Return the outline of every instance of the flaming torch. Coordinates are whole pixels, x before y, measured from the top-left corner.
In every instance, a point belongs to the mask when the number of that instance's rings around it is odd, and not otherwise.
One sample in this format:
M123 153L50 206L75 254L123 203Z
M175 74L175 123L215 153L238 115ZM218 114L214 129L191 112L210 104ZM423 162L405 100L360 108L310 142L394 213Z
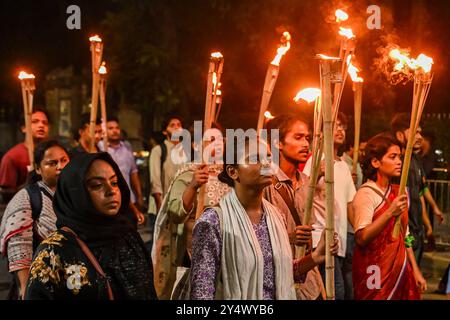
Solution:
M29 74L21 70L18 77L21 83L22 94L23 100L24 113L26 133L25 136L25 142L28 152L30 163L28 170L30 171L34 168L34 145L31 126L31 119L33 107L33 99L35 87L35 77L33 74Z
M206 98L205 105L204 128L204 132L211 128L213 120L217 116L218 112L216 112L217 100L220 81L221 76L223 72L224 56L219 52L215 52L211 54L210 59L207 82ZM202 185L199 191L197 207L196 214L196 219L198 219L202 213L204 208L206 186ZM203 154L203 145L202 145L200 154ZM202 163L204 160L203 155L202 156Z
M353 160L352 173L356 174L357 170L357 166L359 153L360 135L361 115L362 103L362 99L363 79L358 76L359 69L354 66L351 62L352 56L349 56L347 60L348 69L348 73L353 81L354 101L354 119L355 123Z
M413 72L414 85L413 90L413 96L410 126L401 177L399 192L400 195L404 194L406 187L415 137L431 85L433 76L431 72L433 61L433 59L421 53L416 59L410 59L407 53L403 53L398 49L390 50L389 57L397 62L394 68L394 72L391 74L402 74L407 76ZM401 225L400 223L401 215L397 216L392 234L394 238L399 235Z
M100 77L100 94L101 116L102 125L103 137L103 141L104 151L108 150L107 126L107 122L106 101L106 79L107 69L105 65L104 61L98 71L98 73Z
M308 190L306 203L305 206L305 213L303 221L303 224L309 225L311 219L313 203L313 199L317 183L323 144L321 140L322 124L321 92L321 90L317 88L307 88L298 92L296 96L293 100L297 103L299 103L301 99L309 103L315 102L314 109L314 128L312 150L310 182ZM296 247L296 258L299 259L303 258L305 254L305 246Z
M337 9L335 12L336 22L339 23L342 21L344 21L348 20L349 17L347 13L341 9Z
M319 62L321 90L321 106L323 118L323 133L324 137L323 144L326 168L325 169L326 217L326 228L325 247L329 248L333 241L334 237L334 152L333 133L335 121L333 106L331 94L331 86L334 82L335 87L342 84L341 58L329 57L322 55L317 55ZM325 283L327 300L334 300L334 258L329 250L326 250L325 264L326 284Z
M279 71L279 66L281 59L286 53L290 49L290 45L291 37L290 33L286 31L283 34L281 38L281 44L277 50L277 54L269 66L266 75L260 107L257 128L257 133L263 128L264 122L264 114L267 110L274 87L278 77Z
M97 117L98 100L99 92L99 83L100 79L98 71L102 60L103 48L103 43L101 38L97 35L96 35L89 38L92 64L92 97L90 117L89 136L90 134L90 152L92 153L96 152L95 141L95 125Z

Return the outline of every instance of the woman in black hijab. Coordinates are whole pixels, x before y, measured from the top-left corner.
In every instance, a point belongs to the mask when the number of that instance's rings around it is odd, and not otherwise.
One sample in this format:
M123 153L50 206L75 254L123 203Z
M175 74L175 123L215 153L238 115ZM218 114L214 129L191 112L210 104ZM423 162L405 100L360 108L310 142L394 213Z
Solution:
M25 298L30 299L156 299L153 281L153 273L151 260L137 231L134 215L129 208L129 189L117 165L107 152L79 155L63 170L59 179L53 203L57 219L58 230L40 244L32 262Z

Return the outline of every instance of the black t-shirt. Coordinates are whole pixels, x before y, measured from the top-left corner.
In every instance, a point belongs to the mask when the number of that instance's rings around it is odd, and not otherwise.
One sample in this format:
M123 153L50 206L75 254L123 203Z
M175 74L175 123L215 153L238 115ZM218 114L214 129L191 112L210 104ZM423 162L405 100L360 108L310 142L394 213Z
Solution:
M408 213L409 215L409 224L410 232L415 236L421 234L423 229L422 206L420 201L420 197L425 187L425 175L422 163L417 155L413 154L411 160L407 184L409 192L410 205Z

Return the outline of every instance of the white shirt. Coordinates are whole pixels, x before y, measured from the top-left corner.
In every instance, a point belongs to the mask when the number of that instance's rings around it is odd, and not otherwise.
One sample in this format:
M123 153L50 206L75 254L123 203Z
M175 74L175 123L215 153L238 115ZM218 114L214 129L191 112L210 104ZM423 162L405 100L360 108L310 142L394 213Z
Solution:
M381 190L379 186L372 180L369 180L358 190L352 203L355 217L355 233L359 230L363 229L369 225L373 222L373 217L376 210L379 209L383 199L380 194L376 193L372 188L378 190L382 195L389 194L390 189L386 191ZM409 233L409 227L407 227L407 236ZM369 186L370 188L363 186Z
M339 245L338 256L345 258L347 234L347 205L353 201L356 191L350 171L346 162L341 160L334 160L334 191L335 203L334 207L335 229L339 238ZM316 222L312 225L315 230L312 233L313 243L313 247L316 247L320 239L322 232L325 228L326 217L325 210L325 185L323 177L317 183L316 193L314 197L314 213ZM307 162L303 171L306 175L310 176L311 166L311 157Z

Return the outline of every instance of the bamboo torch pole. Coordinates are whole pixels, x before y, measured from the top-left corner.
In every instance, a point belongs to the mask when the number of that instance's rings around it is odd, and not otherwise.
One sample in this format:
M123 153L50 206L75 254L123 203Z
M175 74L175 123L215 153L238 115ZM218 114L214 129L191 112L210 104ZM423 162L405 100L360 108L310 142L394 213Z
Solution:
M294 100L297 102L301 99L310 102L315 101L314 112L314 126L312 151L310 180L305 207L305 214L303 220L303 225L309 225L311 219L314 193L316 188L322 150L321 134L322 130L322 119L321 96L321 89L308 88L299 92ZM304 246L296 246L295 257L297 259L302 259L305 255L306 247ZM308 91L309 89L312 95L307 98Z
M406 188L413 149L416 134L420 121L421 115L423 111L431 84L432 80L432 76L430 76L426 79L424 79L423 74L415 76L414 81L413 98L411 115L410 126L408 136L407 144L404 157L402 170L399 191L399 195L406 193ZM401 215L396 217L396 218L392 235L395 238L399 236L401 224Z
M98 71L100 78L100 99L101 113L101 117L103 136L102 134L104 150L102 151L107 151L108 149L107 125L107 121L106 100L106 78L107 70L105 65L104 61Z
M205 104L204 125L204 132L211 128L214 113L213 109L216 105L216 100L215 98L217 94L217 84L214 89L214 83L213 79L215 73L216 77L216 82L220 76L218 77L219 72L222 73L223 63L223 56L220 52L216 52L211 54L208 73L207 80L207 84ZM205 185L202 185L199 190L197 207L196 210L196 220L200 217L203 211L204 207L206 187ZM202 139L202 146L200 151L201 155L202 163L204 163L203 151L204 149L203 145L204 143Z
M320 63L322 91L323 125L324 140L325 170L326 213L325 240L326 255L325 257L326 289L326 296L328 300L334 300L335 295L334 282L334 258L329 250L330 246L333 242L334 236L334 143L333 139L334 125L335 120L333 116L333 110L331 94L331 81L342 81L342 79L332 79L333 75L331 69L333 61L337 63L341 59L321 59ZM342 75L338 74L338 77Z
M352 173L355 174L357 173L357 167L359 154L360 136L361 117L362 101L362 94L363 82L353 82L354 100L354 120L355 124L354 133L354 145L353 156Z
M35 82L34 84L35 77L33 74L29 74L23 71L21 71L18 78L21 82L22 95L23 101L24 112L25 126L25 144L27 148L30 164L28 168L29 171L32 171L34 167L34 145L33 138L32 134L31 121L33 106L33 93L35 89Z
M276 83L279 73L279 68L280 61L282 57L290 48L290 43L291 37L288 32L284 32L281 38L281 46L277 49L277 54L274 59L269 65L266 74L263 90L259 112L257 127L257 133L259 134L264 125L265 117L264 115L268 108L272 93Z
M92 153L96 152L95 139L95 127L97 116L98 105L99 87L99 77L98 70L99 70L102 57L103 49L103 43L101 38L97 35L90 38L90 45L92 65L92 97L90 117L89 133L90 137L90 152Z

